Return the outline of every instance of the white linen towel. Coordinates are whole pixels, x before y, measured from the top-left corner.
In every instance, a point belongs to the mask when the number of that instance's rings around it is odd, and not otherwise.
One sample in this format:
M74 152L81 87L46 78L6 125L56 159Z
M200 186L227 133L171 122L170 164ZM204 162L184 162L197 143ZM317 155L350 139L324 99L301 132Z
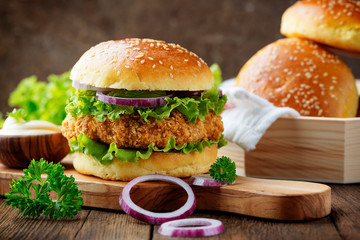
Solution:
M221 114L224 126L224 137L229 140L238 144L246 151L249 151L255 149L258 142L267 130L278 118L283 116L292 117L297 117L301 115L294 109L286 107L276 107L271 103L266 100L246 91L244 88L234 87L235 79L231 79L221 83L220 88L223 93L227 95L228 99L226 106L226 110Z

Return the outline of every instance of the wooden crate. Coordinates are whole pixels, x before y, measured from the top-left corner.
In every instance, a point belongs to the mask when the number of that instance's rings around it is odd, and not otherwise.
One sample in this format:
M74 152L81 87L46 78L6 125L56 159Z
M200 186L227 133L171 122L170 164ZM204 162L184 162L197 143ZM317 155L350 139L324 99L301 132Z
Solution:
M360 182L360 118L350 118L348 119L340 118L298 117L300 118L280 118L269 128L257 145L255 150L245 153L245 172L246 176L271 178L285 179L304 180L320 182L343 183L351 183Z

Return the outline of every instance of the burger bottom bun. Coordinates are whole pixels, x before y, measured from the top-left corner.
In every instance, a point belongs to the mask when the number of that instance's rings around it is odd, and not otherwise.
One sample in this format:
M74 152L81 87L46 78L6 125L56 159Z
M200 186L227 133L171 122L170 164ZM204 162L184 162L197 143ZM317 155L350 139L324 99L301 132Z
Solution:
M115 157L113 161L110 165L103 165L95 160L92 156L77 152L74 158L73 163L75 169L80 173L88 175L93 175L102 178L102 179L128 181L139 176L150 174L160 174L169 175L177 177L188 177L193 175L205 173L209 170L211 165L216 161L217 153L217 145L213 145L210 147L205 147L201 153L197 152L193 152L188 154L180 153L159 153L157 152L152 154L149 159L139 159L138 163L123 162Z

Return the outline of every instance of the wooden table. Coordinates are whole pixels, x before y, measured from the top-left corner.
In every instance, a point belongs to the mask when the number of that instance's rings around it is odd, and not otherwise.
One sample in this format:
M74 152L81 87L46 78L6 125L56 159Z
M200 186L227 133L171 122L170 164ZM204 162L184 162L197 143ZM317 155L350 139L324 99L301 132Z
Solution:
M332 192L332 214L319 220L304 222L288 222L259 219L240 215L220 212L197 211L190 217L202 217L213 218L221 220L226 228L225 232L217 236L206 238L207 239L360 239L360 184L344 185L335 185L331 184ZM158 227L140 222L130 217L123 212L89 208L84 208L73 220L60 220L60 221L32 219L24 219L18 211L4 205L5 200L2 196L0 199L0 239L128 239L132 240L139 239L169 239L157 233Z

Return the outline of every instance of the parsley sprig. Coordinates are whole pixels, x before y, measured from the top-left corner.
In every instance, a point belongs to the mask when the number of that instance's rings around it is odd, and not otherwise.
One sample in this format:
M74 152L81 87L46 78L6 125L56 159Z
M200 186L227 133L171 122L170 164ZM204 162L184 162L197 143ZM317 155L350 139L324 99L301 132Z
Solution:
M18 208L20 213L21 211L24 217L31 217L35 218L43 215L44 218L49 217L50 219L71 218L79 212L84 201L81 196L81 192L78 188L73 176L67 177L69 176L64 175L64 167L59 163L55 164L47 162L41 158L39 161L32 160L29 165L28 169L24 169L24 176L21 176L18 180L13 180L9 187L11 191L5 194L6 200L5 198L6 206L11 205L14 209ZM57 193L53 200L49 193ZM42 174L47 176L44 180Z
M232 161L229 157L223 156L221 158L217 158L216 162L211 165L209 172L211 177L216 180L221 182L224 181L228 182L230 184L234 182L236 178L236 169L235 162Z

